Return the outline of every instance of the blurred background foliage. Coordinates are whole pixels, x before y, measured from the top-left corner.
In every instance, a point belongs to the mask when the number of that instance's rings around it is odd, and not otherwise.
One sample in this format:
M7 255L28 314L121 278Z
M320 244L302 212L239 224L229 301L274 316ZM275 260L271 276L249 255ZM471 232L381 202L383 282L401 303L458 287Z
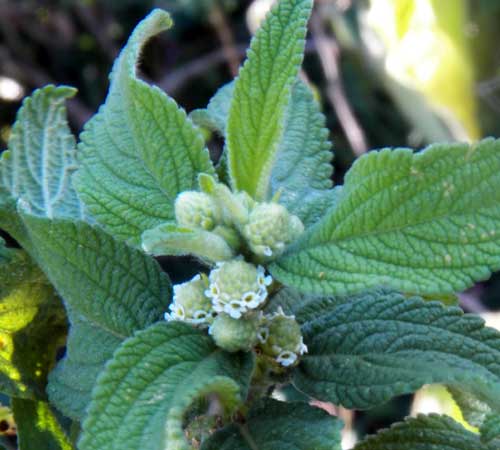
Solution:
M486 136L500 136L500 0L316 0L307 43L303 77L311 83L326 115L335 153L335 181L340 182L355 158L370 149L388 146L407 146L417 149L436 141L474 141ZM10 129L23 97L44 84L67 84L78 88L79 95L69 103L69 119L74 132L78 133L105 98L111 65L135 25L155 6L172 12L176 27L153 39L144 51L140 69L143 77L164 89L188 111L205 106L217 89L236 75L252 34L273 0L0 0L0 149L6 148ZM324 404L318 405L343 417L348 426L344 438L344 448L350 448L357 437L373 432L411 413L437 411L445 412L462 421L459 411L443 389L432 387L368 412L349 412ZM484 314L490 324L499 328L500 292L500 274L459 296L460 305L467 311ZM0 430L6 448L15 448L10 416L5 412L7 419L0 417ZM175 266L174 278L185 279L186 261ZM211 149L218 152L222 143L214 137L208 141ZM172 267L167 258L163 265Z

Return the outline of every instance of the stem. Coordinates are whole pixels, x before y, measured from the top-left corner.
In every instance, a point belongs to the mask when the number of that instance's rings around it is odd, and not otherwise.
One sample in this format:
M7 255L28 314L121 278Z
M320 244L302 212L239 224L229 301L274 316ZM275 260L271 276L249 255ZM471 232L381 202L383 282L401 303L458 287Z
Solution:
M335 111L339 119L340 124L356 156L359 156L367 151L368 147L364 133L355 116L346 98L342 80L340 76L338 64L339 49L334 39L327 36L323 28L322 22L318 13L314 13L311 19L311 28L319 59L322 66L327 83L326 90L327 96Z

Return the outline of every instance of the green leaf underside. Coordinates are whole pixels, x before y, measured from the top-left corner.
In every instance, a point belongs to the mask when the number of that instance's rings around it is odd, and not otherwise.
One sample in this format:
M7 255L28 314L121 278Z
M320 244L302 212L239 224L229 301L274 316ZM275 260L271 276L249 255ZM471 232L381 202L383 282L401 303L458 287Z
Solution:
M482 319L473 315L464 314L459 308L443 306L440 302L424 301L417 297L407 298L401 294L381 289L344 299L326 298L307 302L296 315L302 323L303 338L309 350L294 373L293 382L298 389L317 399L343 405L348 408L366 409L384 403L394 396L413 392L425 384L439 383L458 387L476 396L496 410L500 410L500 333L494 329L485 327Z
M219 89L211 99L206 109L200 109L192 111L189 115L192 120L198 125L217 132L222 136L226 136L226 126L231 102L234 92L235 82L231 81Z
M269 193L269 180L279 141L282 135L285 110L303 58L307 20L312 7L312 0L291 0L286 2L278 2L268 15L265 21L252 40L247 59L236 80L227 126L227 142L230 172L233 188L246 191L258 200L266 199Z
M81 222L72 223L66 220L49 220L23 214L23 219L35 246L37 255L49 278L65 301L71 325L67 357L52 374L48 391L51 399L66 415L77 419L81 418L97 373L115 349L117 344L137 330L142 329L161 318L171 298L171 287L167 277L153 259L113 238L97 227Z
M303 292L340 295L355 293L369 287L381 285L419 294L440 294L463 290L478 280L484 279L500 266L500 160L498 156L500 141L486 139L471 147L465 144L452 144L434 145L417 154L408 149L384 150L370 153L358 159L346 176L341 198L336 208L332 210L294 245L282 258L270 266L271 273L279 280Z
M486 419L484 423L480 429L481 441L491 446L492 450L500 448L500 414L490 414Z
M76 168L75 161L76 143L67 123L65 101L75 95L76 90L67 86L57 87L50 85L36 91L29 97L25 99L16 119L8 145L8 150L2 153L0 163L0 185L7 190L14 199L22 198L33 214L49 217L61 217L84 218L83 206L79 200L71 183L71 177Z
M155 10L138 25L115 63L111 76L111 86L106 102L97 115L90 120L81 136L80 153L80 168L75 177L76 186L82 198L97 220L118 238L139 244L142 232L174 218L174 201L179 192L195 188L197 173L202 172L213 173L213 168L201 134L175 102L157 87L151 86L136 78L135 71L141 48L149 38L169 28L172 24L169 14L160 10Z
M404 422L398 423L394 425L389 429L382 431L375 436L371 436L356 445L353 450L494 450L480 443L479 435L468 431L448 416L441 416L434 414L428 416L420 415L415 418L408 419Z
M322 217L326 209L332 205L333 200L331 175L333 171L331 145L328 139L329 132L325 127L325 119L309 87L302 80L297 80L294 85L285 116L284 131L279 146L271 175L271 193L281 192L280 203L284 204L290 212L300 217L306 225L310 225Z
M45 385L48 373L54 364L57 348L63 345L66 332L66 322L64 310L52 287L41 272L24 251L3 249L4 256L8 256L8 260L0 264L0 390L12 397L32 398L45 396Z
M491 408L485 403L481 401L469 393L460 389L459 387L454 387L448 386L447 389L462 413L465 420L470 424L476 427L480 427L484 422L488 414L491 413Z
M18 399L13 399L11 404L13 411L17 427L19 450L71 450L74 449L47 403L42 401L37 401Z
M117 450L125 448L139 448L143 450L182 450L191 448L185 439L182 426L185 412L195 399L215 392L229 411L245 398L254 363L250 353L228 354L217 349L208 335L186 324L162 322L138 333L120 346L100 377L93 393L88 415L83 425L83 434L79 444L80 450Z
M154 255L173 255L180 256L192 254L210 263L218 262L230 259L235 256L234 252L223 238L214 233L199 229L194 229L177 227L174 223L165 223L143 233L142 238L142 246L145 251Z
M329 415L323 411L305 404L289 404L272 400L267 400L259 404L251 410L244 424L233 424L215 433L202 446L202 450L340 450L340 431L342 424L337 418Z

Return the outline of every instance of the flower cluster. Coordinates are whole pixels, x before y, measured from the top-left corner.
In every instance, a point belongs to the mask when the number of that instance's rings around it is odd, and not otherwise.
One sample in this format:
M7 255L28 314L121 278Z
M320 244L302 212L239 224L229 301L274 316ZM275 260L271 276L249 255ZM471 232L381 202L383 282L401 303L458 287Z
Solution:
M277 313L265 315L262 310L269 298L269 287L273 284L272 276L266 275L264 267L256 263L266 263L278 257L303 231L304 227L299 218L289 213L285 207L275 202L258 202L244 192L233 192L226 186L216 182L211 176L205 175L199 178L202 192L190 191L184 192L176 198L175 209L177 227L198 231L197 237L207 244L199 254L216 265L208 275L199 275L187 282L174 286L174 298L164 318L169 321L183 321L199 327L206 327L217 346L229 352L257 350L274 370L293 366L307 349L303 342L300 328L294 317L285 315L280 308ZM222 243L228 251L210 254L214 242ZM245 261L244 256L234 257L239 253L243 253L256 264Z
M263 306L268 296L267 288L272 282L272 276L266 276L263 267L254 265L246 262L241 258L230 261L218 263L208 276L204 275L197 275L192 280L174 286L174 292L173 301L169 307L170 312L165 314L165 319L169 321L174 320L184 321L196 325L211 324L218 314L223 313L234 319L239 319L243 316Z
M192 279L185 283L174 285L173 290L174 291L173 300L169 307L170 312L165 313L165 320L170 321L175 320L182 321L196 325L207 325L213 322L215 315L210 300L206 297L205 292L208 285L207 276L197 275Z
M245 192L233 192L225 185L217 182L207 174L200 183L203 192L187 191L180 194L177 198L175 204L175 213L178 226L193 229L200 229L216 234L224 239L229 246L237 253L243 249L249 250L253 254L251 260L265 262L273 260L282 254L286 247L300 236L304 229L302 222L297 216L290 214L284 206L276 202L259 202L253 199Z
M288 367L296 363L299 356L307 352L307 347L304 343L299 324L298 324L293 315L286 315L280 307L276 313L264 316L258 336L262 353L276 360L281 366Z
M293 215L289 214L285 207L276 203L259 203L254 207L250 213L248 222L243 228L242 233L251 250L257 255L262 257L269 258L276 257L283 253L286 246L297 238L302 233L304 228L302 223L298 217Z
M209 288L204 293L211 298L214 311L220 313L224 312L234 319L238 319L251 310L256 309L263 305L267 298L268 293L267 288L272 282L271 276L266 276L262 266L255 266L240 259L227 262L218 263L215 269L211 271L209 276L210 284Z

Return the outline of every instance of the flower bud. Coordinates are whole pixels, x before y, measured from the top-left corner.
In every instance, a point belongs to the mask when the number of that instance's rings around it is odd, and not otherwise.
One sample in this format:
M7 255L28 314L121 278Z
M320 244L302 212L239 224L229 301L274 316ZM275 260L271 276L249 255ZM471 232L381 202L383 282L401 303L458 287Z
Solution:
M207 325L213 322L214 316L210 299L204 293L208 286L208 281L206 276L196 275L193 279L187 282L173 286L174 295L173 300L169 307L171 313L165 313L165 320L170 321L175 320L182 321L196 325Z
M303 224L298 217L290 214L283 205L275 203L260 203L251 211L248 222L244 227L242 233L252 251L257 255L267 258L274 258L280 255L288 244L295 240L304 230Z
M210 284L205 294L211 298L214 311L220 313L224 312L236 320L249 311L257 308L263 304L267 297L267 286L271 284L272 280L271 276L265 276L264 268L260 266L257 267L240 259L237 259L217 264L217 268L211 271L209 276Z
M201 228L207 230L212 230L217 224L221 222L221 214L220 209L214 200L206 193L193 191L185 191L178 195L175 202L175 212L177 223L180 227L197 228Z
M304 343L299 324L295 320L294 316L288 316L284 314L281 307L278 312L274 314L266 316L263 325L258 332L258 336L263 353L275 359L282 366L287 367L295 364L298 360L299 356L307 352L307 348Z
M249 351L257 342L257 332L259 328L259 324L261 315L256 313L241 319L235 319L224 313L220 313L215 319L209 329L209 333L215 341L216 345L225 350L230 352L243 351Z

